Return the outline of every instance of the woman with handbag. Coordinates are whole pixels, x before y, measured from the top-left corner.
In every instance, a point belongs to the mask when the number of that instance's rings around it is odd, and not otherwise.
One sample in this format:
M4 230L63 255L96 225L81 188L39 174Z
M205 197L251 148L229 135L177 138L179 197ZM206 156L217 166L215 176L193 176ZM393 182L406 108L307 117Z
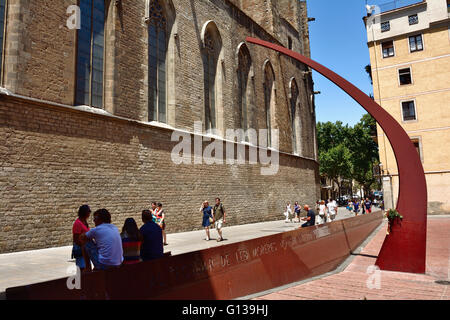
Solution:
M210 204L205 200L202 204L202 205L199 211L203 213L202 225L205 229L206 235L206 239L204 240L209 241L210 239L210 233L209 229L212 223L214 223L214 217L212 211L212 207L208 205Z

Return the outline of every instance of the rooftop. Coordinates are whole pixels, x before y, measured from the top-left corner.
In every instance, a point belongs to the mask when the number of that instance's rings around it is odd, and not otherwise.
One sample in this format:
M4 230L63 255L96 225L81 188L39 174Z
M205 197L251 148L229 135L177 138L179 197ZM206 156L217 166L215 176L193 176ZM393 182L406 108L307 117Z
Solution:
M395 0L393 1L385 2L378 5L380 7L380 11L381 13L385 13L391 11L398 10L396 9L401 9L412 6L424 3L426 3L426 0Z

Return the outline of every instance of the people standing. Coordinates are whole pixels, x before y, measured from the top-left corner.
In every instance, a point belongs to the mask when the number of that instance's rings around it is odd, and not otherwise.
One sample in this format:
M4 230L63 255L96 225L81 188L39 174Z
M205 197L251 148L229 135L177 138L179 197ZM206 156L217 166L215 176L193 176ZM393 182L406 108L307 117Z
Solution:
M219 198L215 198L216 203L214 207L212 212L215 222L215 226L220 237L216 240L219 242L224 240L222 234L222 228L224 223L226 223L225 209Z
M124 259L123 263L124 265L129 264L133 264L141 262L140 255L140 249L142 241L142 235L141 235L136 222L133 218L127 218L122 229L121 235L123 252Z
M98 260L93 259L93 262L96 269L105 270L116 267L119 267L123 261L123 255L122 240L118 228L111 223L111 214L105 209L101 209L94 212L94 222L96 227L85 233L81 234L79 238L82 243L87 243L94 239L96 246L88 249L91 259L98 253Z
M81 205L78 211L78 217L74 223L72 229L73 239L72 258L75 258L75 262L77 267L82 271L87 268L87 270L91 270L90 260L86 254L84 246L79 239L80 235L89 231L90 229L87 221L91 213L91 208L87 205Z
M310 209L308 205L304 205L304 210L307 212L307 216L301 220L306 221L306 223L302 224L301 228L302 227L314 226L315 224L315 215L314 211Z
M294 206L294 210L295 216L298 222L300 222L300 216L301 208L298 203L298 201L296 201Z
M322 199L319 203L319 214L317 218L316 224L321 224L325 223L326 219L326 210L325 201L323 200Z
M329 199L328 202L327 206L329 217L330 220L333 221L335 219L336 215L337 208L337 204L335 200Z
M202 204L202 205L199 211L203 213L202 224L202 225L205 229L206 235L206 239L204 240L209 241L210 239L210 231L209 229L211 225L214 221L214 216L213 218L212 210L213 208L209 205L208 201L205 200Z
M140 252L140 256L143 261L148 261L154 259L160 258L164 255L163 242L162 230L160 226L153 221L152 216L150 210L142 210L142 221L144 224L140 229L141 234L143 239Z
M164 246L168 245L167 241L166 240L166 234L165 230L166 226L165 219L165 214L163 209L162 208L162 203L158 203L157 206L157 207L154 212L154 215L156 219L156 222L160 227L162 231L163 241Z
M151 208L150 211L152 215L152 219L156 224L157 219L155 215L155 214L157 210L157 204L156 202L152 202L151 204Z

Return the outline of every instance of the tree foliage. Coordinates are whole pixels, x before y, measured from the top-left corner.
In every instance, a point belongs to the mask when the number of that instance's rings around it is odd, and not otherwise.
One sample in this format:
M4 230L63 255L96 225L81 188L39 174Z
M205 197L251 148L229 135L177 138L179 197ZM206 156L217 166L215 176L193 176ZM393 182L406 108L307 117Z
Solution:
M337 183L340 188L342 180L354 180L367 191L377 182L373 174L373 167L378 164L378 147L374 138L376 137L376 122L369 114L365 114L355 126L351 127L345 125L340 121L333 123L329 122L317 124L318 146L319 151L320 173L328 177Z

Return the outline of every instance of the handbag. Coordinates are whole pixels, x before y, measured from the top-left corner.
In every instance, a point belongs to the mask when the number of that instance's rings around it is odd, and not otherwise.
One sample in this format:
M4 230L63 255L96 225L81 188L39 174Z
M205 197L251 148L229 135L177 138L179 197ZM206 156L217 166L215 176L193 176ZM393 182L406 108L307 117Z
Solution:
M209 218L209 222L212 223L214 223L214 221L213 217L210 216Z

